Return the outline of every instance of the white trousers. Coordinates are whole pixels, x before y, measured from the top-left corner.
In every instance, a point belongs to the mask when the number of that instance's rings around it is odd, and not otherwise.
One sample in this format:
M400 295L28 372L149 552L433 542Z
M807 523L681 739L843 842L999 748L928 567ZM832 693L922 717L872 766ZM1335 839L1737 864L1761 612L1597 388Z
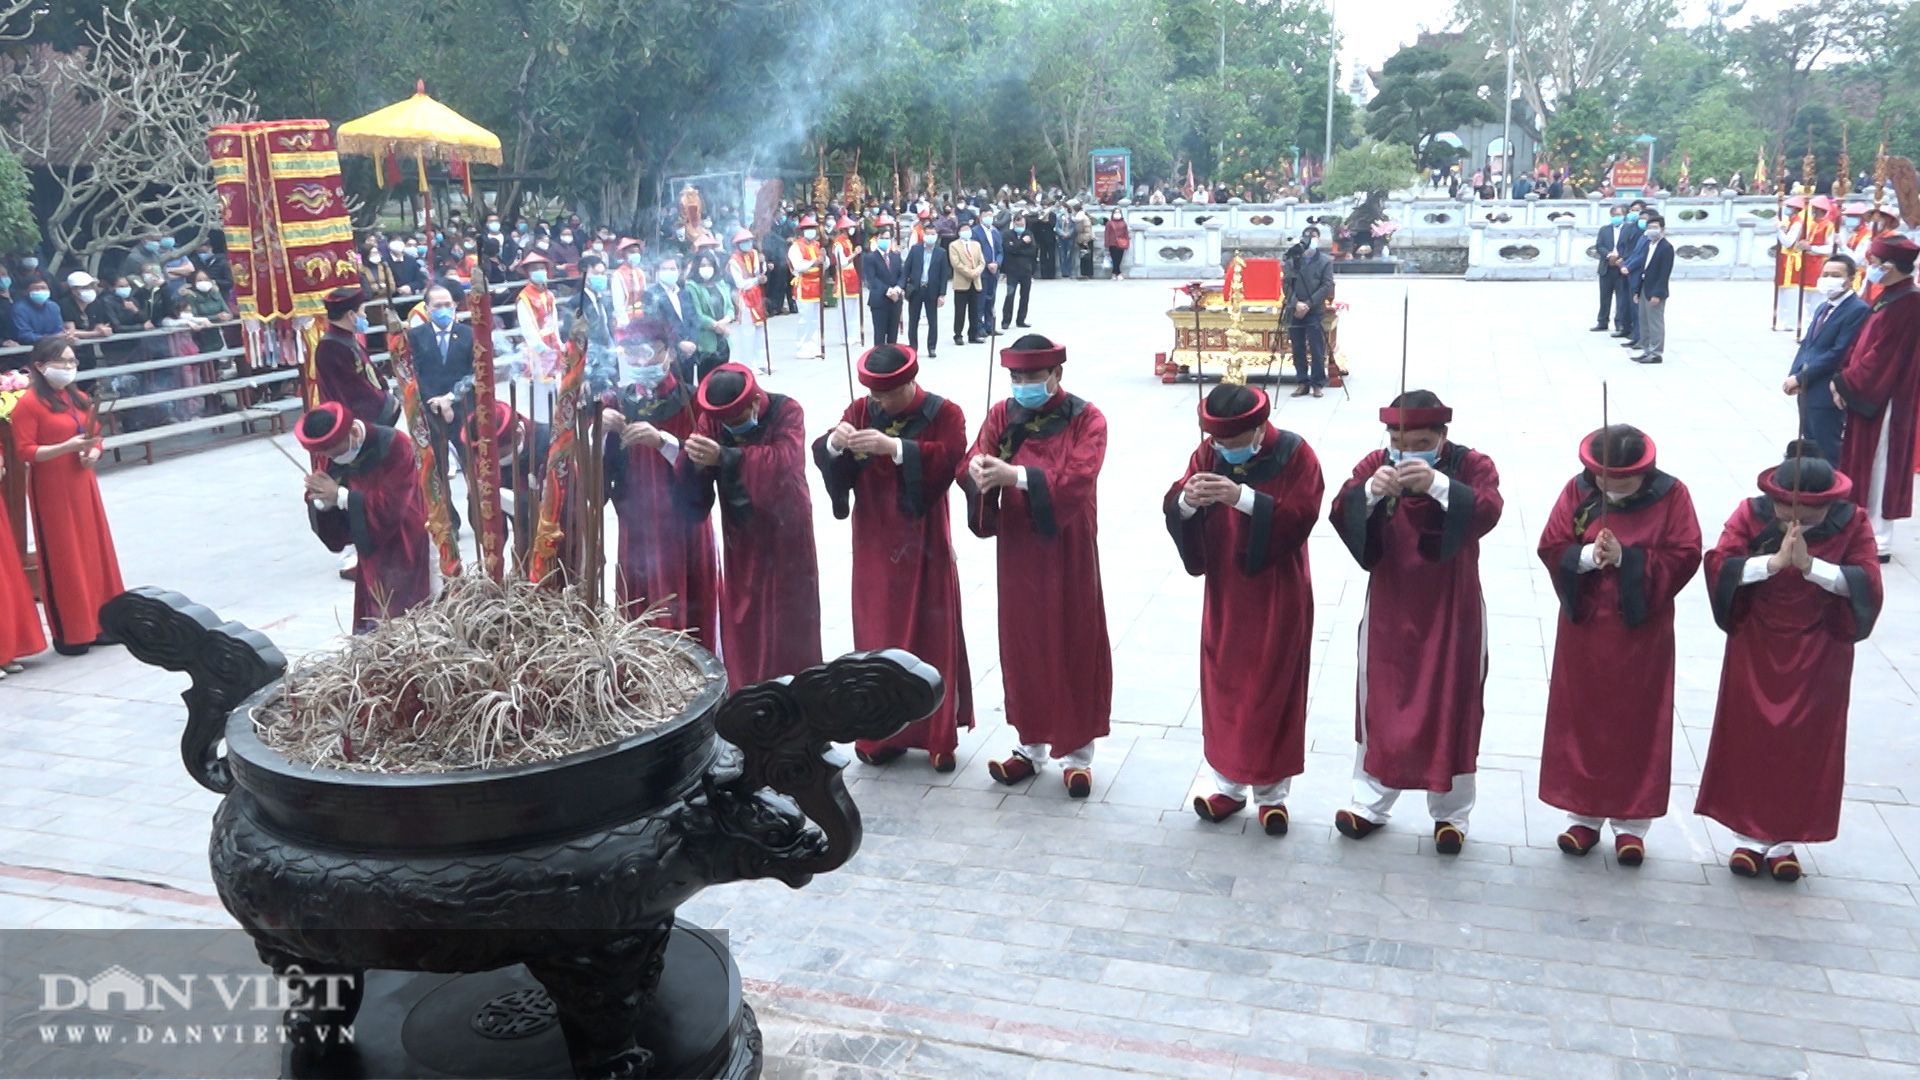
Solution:
M1283 804L1290 791L1291 777L1284 778L1277 783L1265 785L1248 785L1235 782L1216 771L1212 772L1216 791L1231 798L1246 800L1250 794L1255 805L1264 807Z
M821 304L819 300L811 301L799 300L797 304L798 333L796 341L796 355L810 358L822 355L820 330Z
M1884 517L1884 499L1888 481L1888 459L1889 449L1888 430L1891 408L1884 409L1879 423L1871 478L1865 500L1878 554L1890 552L1893 524Z
M735 324L730 337L730 356L733 361L758 369L767 366L769 355L764 344L765 327L753 322L750 316Z
M1069 753L1063 754L1055 758L1063 768L1089 768L1093 760L1096 739ZM1045 743L1023 744L1017 747L1017 753L1026 758L1038 769L1045 766L1049 762L1051 746Z
M1822 297L1816 290L1802 290L1799 286L1776 287L1776 329L1783 331L1793 332L1797 326L1803 329L1812 316Z
M1364 770L1365 743L1357 747L1354 767L1352 812L1375 824L1385 824L1402 791L1385 785ZM1430 815L1435 822L1453 824L1464 833L1476 798L1476 775L1471 773L1453 776L1452 790L1445 792L1427 792L1427 803Z
M1615 834L1644 838L1652 823L1652 819L1627 819L1596 817L1569 813L1571 824L1582 825L1600 832L1607 822L1611 821Z
M1793 844L1789 842L1772 842L1749 837L1734 832L1735 841L1739 847L1760 851L1764 857L1769 858L1792 855L1794 850Z

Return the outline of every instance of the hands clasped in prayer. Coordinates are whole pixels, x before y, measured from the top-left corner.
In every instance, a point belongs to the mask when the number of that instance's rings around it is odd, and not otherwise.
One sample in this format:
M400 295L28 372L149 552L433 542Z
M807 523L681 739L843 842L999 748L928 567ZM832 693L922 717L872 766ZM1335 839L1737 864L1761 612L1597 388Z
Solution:
M839 450L890 458L900 449L900 440L875 429L856 428L843 420L836 424L829 434L829 444Z
M969 475L976 487L983 492L997 488L1017 486L1020 469L1003 460L985 455L976 455L968 465Z
M1236 505L1242 497L1242 488L1240 484L1213 473L1201 472L1190 477L1184 486L1182 498L1187 505L1198 509L1211 504Z
M1805 575L1811 568L1811 559L1804 533L1804 526L1799 522L1789 522L1779 548L1768 560L1768 568L1771 573L1778 574L1790 566L1798 569Z
M1384 464L1377 469L1369 482L1369 492L1378 498L1397 497L1407 494L1425 494L1430 488L1435 474L1432 468L1425 460L1409 458L1398 463Z

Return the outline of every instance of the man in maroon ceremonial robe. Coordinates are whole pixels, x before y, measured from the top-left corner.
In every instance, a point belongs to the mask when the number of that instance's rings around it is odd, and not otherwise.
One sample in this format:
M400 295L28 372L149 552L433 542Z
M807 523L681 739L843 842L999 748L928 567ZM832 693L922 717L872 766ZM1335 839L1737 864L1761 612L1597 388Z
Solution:
M946 682L946 696L936 712L885 740L855 743L856 753L866 763L878 766L899 758L909 748L925 749L937 772L954 770L959 729L974 726L972 690L961 619L960 589L951 538L948 494L968 439L960 406L919 388L917 355L913 348L883 343L861 357L858 375L871 395L848 406L839 423L811 446L838 519L852 518L854 568L852 582L854 643L857 650L906 649L939 670Z
M1066 351L1043 336L1030 333L1000 353L1000 363L1011 370L1012 399L993 404L957 478L967 498L969 527L977 536L997 538L998 627L1006 713L1021 743L1007 759L988 763L991 776L1011 785L1034 775L1052 757L1060 760L1069 797L1086 798L1091 792L1094 740L1109 733L1113 677L1098 558L1096 485L1105 454L1106 424L1098 408L1060 388Z
M1379 414L1391 444L1362 458L1333 501L1329 517L1351 553L1371 575L1360 634L1353 803L1336 814L1336 828L1351 839L1366 837L1385 823L1402 790L1427 790L1436 852L1458 854L1475 798L1475 772L1482 721L1487 648L1485 618L1478 571L1479 540L1497 524L1504 508L1492 459L1446 438L1452 413L1432 391L1405 392Z
M1549 687L1539 792L1543 802L1569 812L1571 824L1557 839L1562 852L1583 857L1599 842L1603 826L1611 819L1618 862L1633 867L1644 861L1646 829L1667 811L1670 782L1675 660L1674 598L1699 569L1703 538L1687 488L1656 467L1656 445L1642 432L1626 424L1591 433L1579 446L1583 471L1567 483L1551 513L1537 551L1551 575L1561 604Z
M387 391L385 382L371 363L360 336L368 330L363 310L369 296L360 285L337 287L324 298L328 326L314 348L312 368L315 391L320 402L339 402L353 419L369 424L391 427L399 421L401 400Z
M1855 489L1851 479L1817 456L1817 446L1805 441L1789 448L1789 458L1757 478L1762 495L1740 504L1704 563L1716 621L1728 635L1715 718L1695 810L1734 831L1737 846L1728 863L1736 875L1755 878L1763 868L1777 881L1797 881L1802 871L1792 845L1836 838L1844 783L1847 719L1855 644L1869 636L1883 603L1881 576L1868 517L1849 499Z
M1163 499L1166 522L1188 574L1205 577L1201 657L1201 699L1204 755L1212 771L1216 792L1193 799L1196 814L1215 823L1245 808L1250 791L1266 834L1285 835L1290 821L1285 802L1292 778L1304 770L1305 731L1314 607L1306 541L1317 519L1325 485L1317 456L1299 435L1272 426L1268 395L1256 388L1222 383L1199 406L1200 429L1208 436L1192 454L1185 474Z
M709 514L718 495L723 529L723 573L719 603L720 639L731 685L737 688L790 674L821 663L820 614L817 561L806 473L804 419L798 401L759 388L750 368L730 362L708 373L695 398L701 417L682 445L676 473L698 515Z
M622 611L634 619L655 607L663 609L654 624L686 632L716 656L720 650L717 620L719 577L709 502L689 500L690 488L675 483L676 465L697 425L692 359L673 350L670 330L658 320L639 320L619 346L618 387L601 396L606 430L605 475L620 527L616 587Z
M311 527L331 551L339 552L351 545L356 551L353 632L367 633L378 620L401 614L429 597L433 584L423 496L418 483L413 442L393 429L351 418L343 405L329 401L303 415L296 436L303 447L328 461L324 469L310 474L304 483Z
M1888 235L1874 240L1868 247L1866 280L1882 288L1853 347L1831 382L1833 400L1846 411L1840 459L1835 466L1850 479L1869 518L1881 562L1890 559L1891 521L1912 516L1916 412L1920 410L1920 295L1912 277L1919 248L1907 237Z

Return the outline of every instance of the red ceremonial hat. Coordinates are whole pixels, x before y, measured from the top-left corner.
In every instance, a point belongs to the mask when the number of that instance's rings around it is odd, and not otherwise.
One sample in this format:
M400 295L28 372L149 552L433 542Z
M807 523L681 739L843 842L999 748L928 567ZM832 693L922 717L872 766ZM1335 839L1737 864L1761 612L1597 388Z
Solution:
M1790 209L1797 209L1807 205L1807 200L1805 196L1795 195L1787 198L1784 205Z
M308 411L302 418L296 429L296 439L305 450L321 453L347 439L351 432L351 419L345 407L337 402L325 402Z
M1780 466L1763 470L1756 479L1761 492L1777 503L1791 504L1795 502L1805 506L1819 506L1849 499L1852 492L1852 483L1847 474L1834 470L1832 485L1823 491L1794 491L1781 487L1776 481L1776 472L1792 463L1794 459L1789 459Z
M702 380L696 400L697 406L705 413L716 416L723 420L731 420L747 412L762 394L750 366L735 363L729 363L718 366ZM724 404L716 405L709 397L714 377L723 372L732 372L744 376L744 389L738 397Z
M834 226L836 230L852 230L855 226L855 222L844 214L842 214Z
M616 252L623 251L631 247L639 247L643 244L638 238L621 238L616 245Z
M918 214L918 218L922 220L928 220L932 218L933 214L930 208L922 208Z
M1265 425L1270 415L1271 405L1268 395L1258 387L1246 386L1256 399L1254 406L1239 414L1227 416L1215 416L1208 411L1208 403L1204 398L1198 405L1199 424L1204 433L1217 437L1232 437Z
M753 233L749 229L741 228L731 238L732 243L737 244L744 240L750 241L754 239Z
M323 298L323 304L329 318L338 318L365 303L369 298L365 289L358 284L341 286L329 291Z
M1833 205L1832 199L1825 195L1816 195L1811 199L1811 204L1815 209L1826 210L1830 210Z
M1871 242L1868 249L1868 255L1892 263L1903 272L1911 272L1915 264L1916 256L1920 254L1920 247L1907 237L1893 234L1884 234Z
M514 411L507 402L496 399L493 403L493 416L484 437L492 439L498 449L505 449L510 443L513 429ZM467 420L467 435L470 440L481 436L478 430L479 416L476 414Z
M1405 429L1418 429L1433 428L1449 424L1454 416L1451 407L1439 406L1405 408L1390 406L1380 408L1378 415L1381 423L1389 427Z
M916 378L919 370L916 350L909 346L877 346L863 353L859 360L858 379L861 384L871 389L881 391L893 390L906 385ZM884 347L894 348L905 354L906 362L893 372L877 372L870 369L867 364L874 353Z
M1645 449L1639 460L1631 462L1609 462L1603 463L1591 453L1591 445L1604 429L1597 429L1581 440L1579 447L1579 457L1584 467L1595 476L1623 477L1641 475L1653 471L1656 461L1656 447L1651 437L1641 433L1645 443Z
M552 260L545 255L536 250L525 253L521 259L521 265L542 264L552 265Z
M875 227L892 227L896 224L895 220L892 216L885 214L881 214L875 220Z
M1066 360L1065 347L1049 343L1043 348L1020 349L1015 347L1003 348L1000 353L1000 365L1011 370L1040 370L1062 365Z
M798 223L799 228L817 227L817 220L810 214L803 214Z

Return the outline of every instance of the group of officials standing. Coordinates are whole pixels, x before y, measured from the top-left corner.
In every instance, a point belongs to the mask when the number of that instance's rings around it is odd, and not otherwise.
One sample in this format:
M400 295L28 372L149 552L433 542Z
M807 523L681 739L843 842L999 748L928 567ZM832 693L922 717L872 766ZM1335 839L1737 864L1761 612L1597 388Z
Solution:
M968 530L996 543L999 657L1013 748L986 766L997 781L1017 785L1058 761L1068 797L1090 796L1097 740L1108 734L1113 681L1099 562L1096 492L1108 435L1100 409L1064 388L1066 349L1030 333L999 353L1012 385L970 440L960 406L921 387L917 350L883 342L861 356L857 376L867 392L810 442L800 404L760 386L749 366L727 363L700 376L684 355L666 347L623 358L620 390L605 397L609 490L619 518L618 599L628 613L687 633L721 655L736 686L788 674L821 661L820 604L807 459L820 471L836 519L851 519L853 633L857 649L907 648L943 672L947 694L935 713L888 739L856 744L860 760L879 767L921 749L938 772L955 769L959 731L976 721L949 515L949 486L962 489ZM1715 619L1728 636L1713 735L1695 809L1734 830L1733 872L1791 882L1802 873L1793 846L1837 835L1853 647L1870 633L1881 605L1880 563L1850 468L1879 430L1849 419L1840 468L1811 440L1795 440L1733 513L1704 561ZM1358 841L1384 826L1403 791L1426 791L1436 852L1460 852L1473 808L1488 645L1479 573L1480 540L1501 521L1504 503L1494 462L1452 438L1453 411L1429 391L1408 391L1379 412L1388 445L1361 458L1326 505L1331 525L1370 580L1360 633L1352 800L1334 819L1340 834ZM1585 437L1538 545L1561 602L1545 727L1540 796L1570 814L1559 847L1582 857L1612 828L1617 860L1639 865L1649 824L1669 809L1676 596L1703 564L1703 536L1685 484L1660 470L1653 438L1617 424ZM1217 823L1252 806L1266 834L1287 833L1289 784L1302 772L1314 608L1307 544L1326 495L1321 463L1301 436L1276 428L1263 390L1221 384L1199 406L1200 441L1161 505L1181 565L1205 581L1201 652L1202 743L1215 790L1193 800L1198 816ZM300 441L330 462L306 484L316 530L330 545L360 547L355 624L425 598L430 579L411 449L391 428L391 406L348 330L359 319L353 296L338 297L321 387L361 384L303 417ZM1853 353L1830 380L1849 408L1911 409L1920 306L1910 276L1918 248L1889 238L1868 255L1885 287Z

